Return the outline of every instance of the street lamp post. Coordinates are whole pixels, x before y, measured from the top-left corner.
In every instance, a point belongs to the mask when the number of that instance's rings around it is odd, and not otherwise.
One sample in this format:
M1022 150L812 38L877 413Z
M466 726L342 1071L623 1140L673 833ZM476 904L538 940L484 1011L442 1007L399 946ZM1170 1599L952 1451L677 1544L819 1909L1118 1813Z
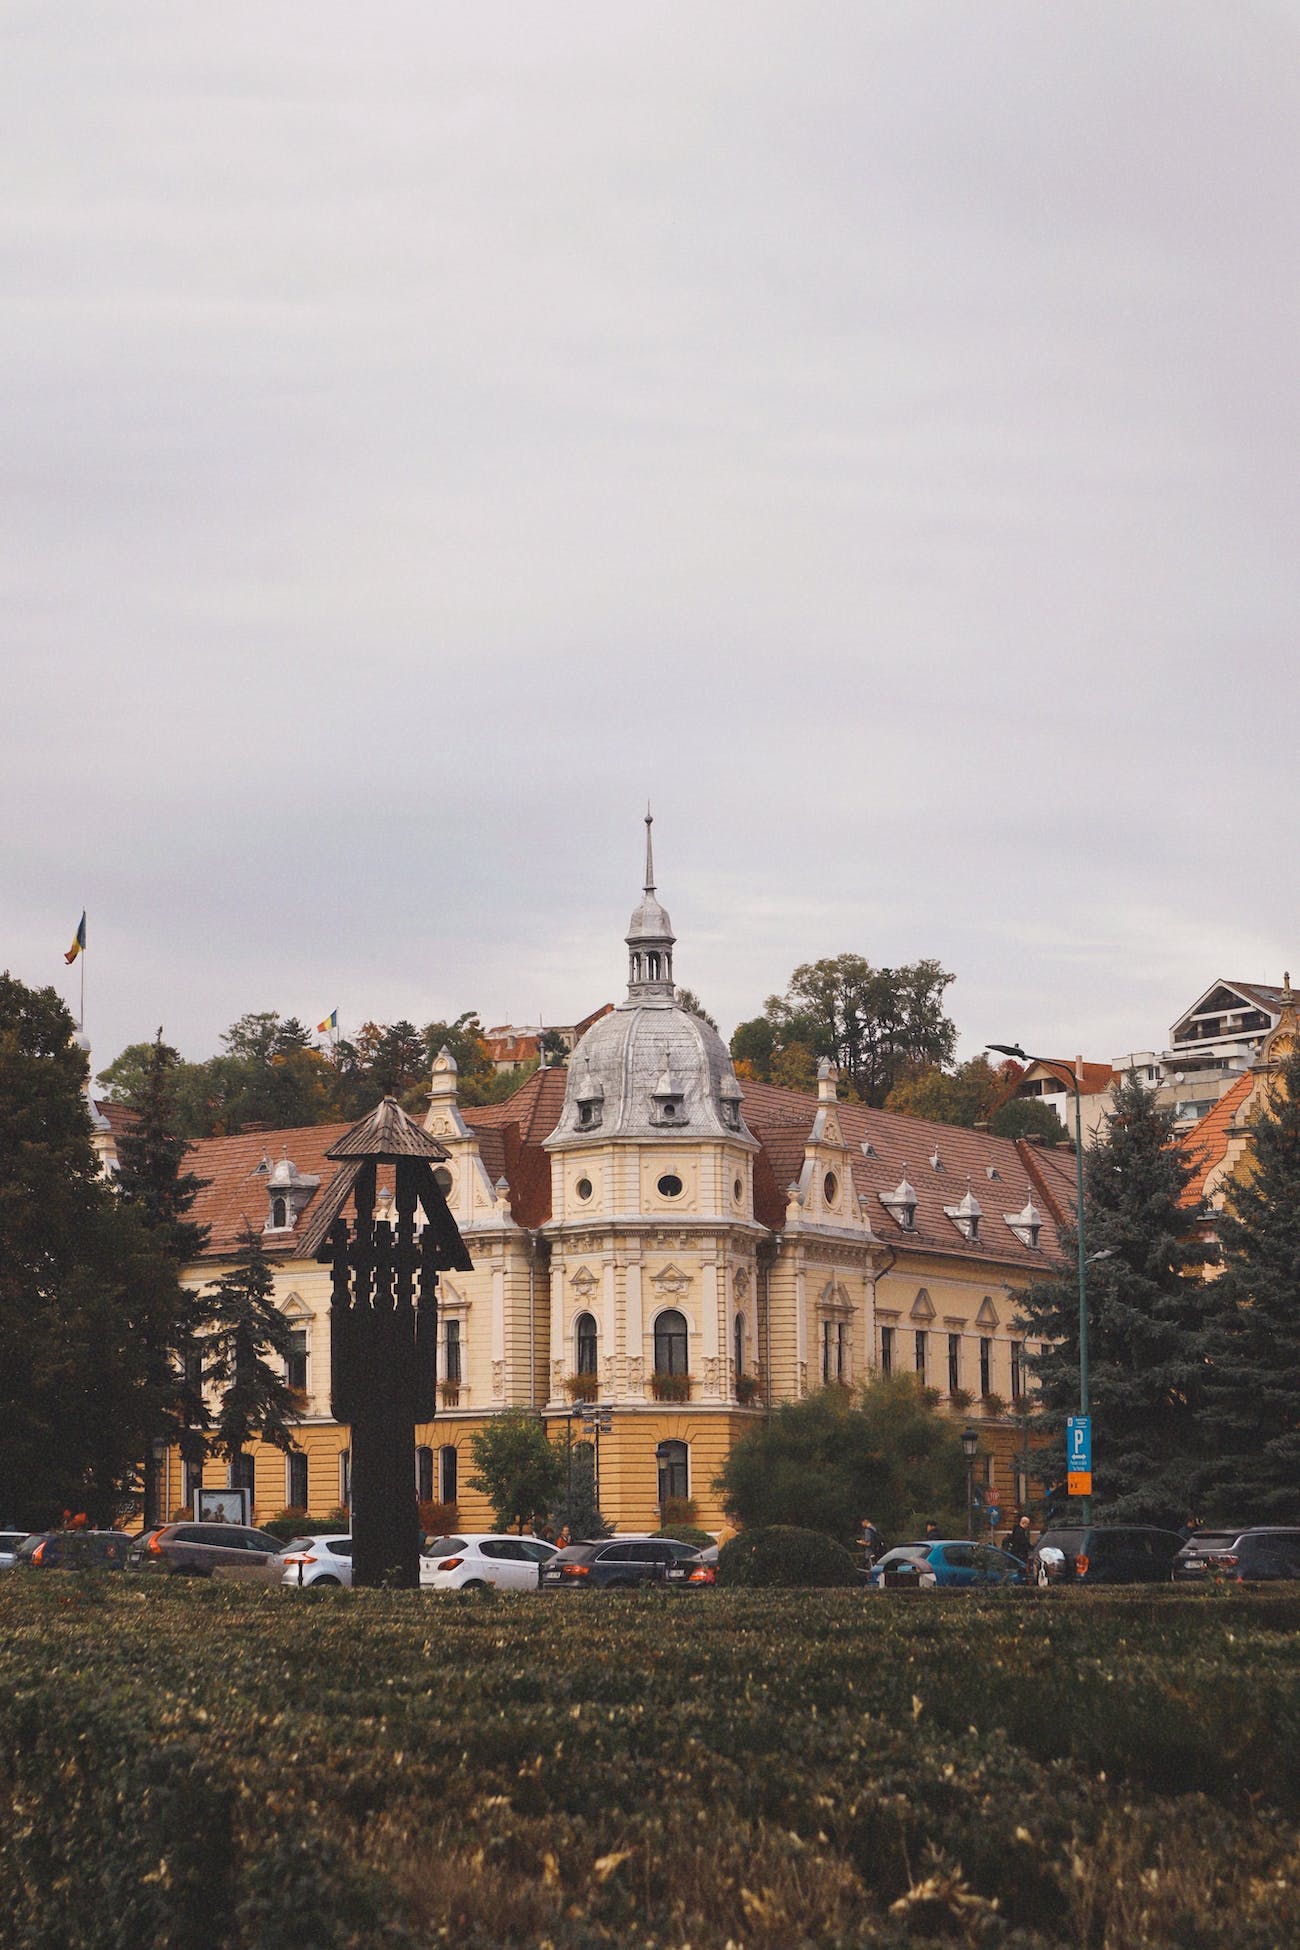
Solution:
M1074 1094L1077 1207L1076 1228L1079 1328L1079 1414L1083 1419L1089 1416L1088 1331L1083 1155L1080 1078L1069 1066L1058 1061L1029 1055L1019 1046L988 1044L987 1049L1027 1064L1037 1063L1066 1078ZM1081 1498L1083 1525L1090 1523L1090 1496Z
M974 1465L979 1443L978 1431L968 1425L963 1431L960 1439L966 1468L967 1524L968 1537L973 1539L975 1534L974 1505Z

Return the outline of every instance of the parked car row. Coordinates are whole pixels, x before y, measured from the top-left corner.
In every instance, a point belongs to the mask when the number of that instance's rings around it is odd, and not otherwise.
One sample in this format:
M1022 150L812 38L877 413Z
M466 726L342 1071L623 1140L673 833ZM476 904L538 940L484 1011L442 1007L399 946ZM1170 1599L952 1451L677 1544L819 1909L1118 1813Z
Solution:
M1179 1535L1150 1525L1051 1526L1037 1541L1026 1564L996 1546L964 1539L934 1539L894 1546L864 1576L873 1590L1155 1583L1300 1579L1300 1526L1223 1527L1198 1533L1189 1543ZM158 1526L133 1537L119 1531L0 1532L0 1567L127 1569L173 1575L234 1577L298 1587L349 1587L352 1582L352 1536L342 1532L305 1534L285 1544L260 1529L228 1523L181 1523ZM469 1532L427 1539L420 1554L420 1587L435 1590L618 1590L658 1583L670 1588L702 1588L715 1583L716 1547L703 1551L674 1538L620 1535L563 1547L532 1536Z

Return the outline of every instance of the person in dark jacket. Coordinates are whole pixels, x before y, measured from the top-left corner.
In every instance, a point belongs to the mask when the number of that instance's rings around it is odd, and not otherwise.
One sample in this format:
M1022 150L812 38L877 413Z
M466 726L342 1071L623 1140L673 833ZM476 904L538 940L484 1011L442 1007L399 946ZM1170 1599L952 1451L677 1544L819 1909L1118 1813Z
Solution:
M884 1543L880 1532L868 1516L860 1520L859 1533L859 1541L868 1565L874 1564L884 1551Z
M1028 1514L1022 1514L1006 1538L1004 1547L1007 1552L1018 1560L1022 1566L1027 1566L1032 1547L1030 1533L1030 1520Z

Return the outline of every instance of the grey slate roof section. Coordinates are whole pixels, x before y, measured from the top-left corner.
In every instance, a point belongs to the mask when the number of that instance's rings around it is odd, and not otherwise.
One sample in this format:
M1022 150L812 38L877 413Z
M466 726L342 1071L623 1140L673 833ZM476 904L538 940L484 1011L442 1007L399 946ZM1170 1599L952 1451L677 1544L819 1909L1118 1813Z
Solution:
M548 1149L606 1143L611 1137L671 1140L681 1131L691 1138L726 1138L757 1150L757 1145L739 1113L732 1062L719 1034L705 1022L669 1002L626 1002L596 1023L580 1043L570 1066L563 1111L553 1133L546 1141ZM681 1094L681 1119L669 1126L657 1113L655 1093L666 1066ZM588 1074L603 1090L602 1122L595 1130L580 1130L577 1106L582 1093L589 1091ZM733 1125L724 1107L736 1106Z

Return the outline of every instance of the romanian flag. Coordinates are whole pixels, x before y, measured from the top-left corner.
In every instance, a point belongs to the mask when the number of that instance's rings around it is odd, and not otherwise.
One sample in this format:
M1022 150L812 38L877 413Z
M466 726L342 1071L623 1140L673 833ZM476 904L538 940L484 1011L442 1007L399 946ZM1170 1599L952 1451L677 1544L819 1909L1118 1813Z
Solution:
M86 914L84 910L71 945L65 956L65 963L72 964L80 954L84 952L86 945Z
M338 1011L336 1007L326 1018L317 1025L317 1033L323 1034L338 1030ZM83 931L84 929L84 917L83 919Z

